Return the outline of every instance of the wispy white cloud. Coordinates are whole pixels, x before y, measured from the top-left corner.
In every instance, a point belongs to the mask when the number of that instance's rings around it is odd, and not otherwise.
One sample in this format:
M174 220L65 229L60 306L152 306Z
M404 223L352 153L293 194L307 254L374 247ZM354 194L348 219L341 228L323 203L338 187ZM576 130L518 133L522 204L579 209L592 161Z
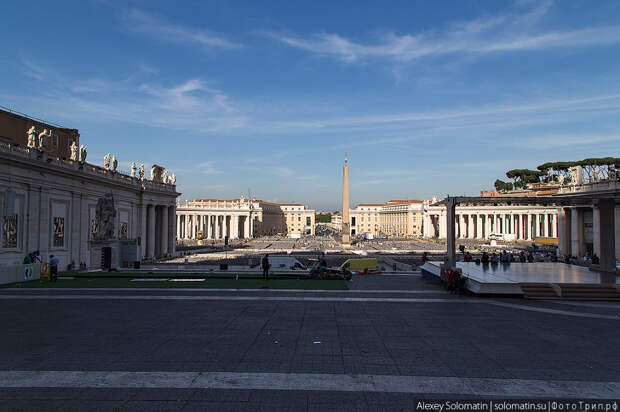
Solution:
M442 31L430 31L417 34L405 34L401 35L391 32L383 33L374 43L365 43L352 40L335 33L318 33L309 37L272 33L270 35L283 43L293 47L323 56L333 57L349 63L360 61L378 59L386 59L402 63L410 62L425 57L439 56L453 54L485 54L489 53L603 45L620 43L620 26L589 27L562 31L538 31L533 27L548 11L551 6L551 1L543 1L524 12L495 16L454 24Z
M123 12L123 19L128 29L135 32L147 35L162 41L186 44L197 44L207 48L234 49L243 47L241 44L228 39L225 37L203 29L198 29L170 23L149 13L139 9L130 9Z
M22 71L25 75L36 79L42 85L37 86L40 91L29 96L27 100L39 107L47 114L57 118L63 118L68 111L75 118L89 118L128 122L165 127L169 129L209 132L232 130L246 125L247 119L240 115L234 104L224 92L212 86L207 80L200 78L190 78L179 83L163 85L148 78L157 73L157 69L149 66L139 65L135 72L117 79L109 78L89 78L69 77L61 73L40 70L28 60L22 58ZM4 96L12 101L11 96Z
M26 75L37 80L42 81L46 79L49 73L39 65L36 64L29 59L25 58L22 58L21 61L22 72Z
M190 168L192 171L196 171L203 174L208 175L216 175L224 173L213 165L217 162L213 161L207 161L199 164L195 167Z

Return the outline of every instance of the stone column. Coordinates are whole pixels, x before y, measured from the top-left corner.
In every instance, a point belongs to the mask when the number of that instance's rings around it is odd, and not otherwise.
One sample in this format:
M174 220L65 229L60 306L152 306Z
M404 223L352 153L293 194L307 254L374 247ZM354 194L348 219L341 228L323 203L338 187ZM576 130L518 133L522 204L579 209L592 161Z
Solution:
M464 216L463 214L459 214L458 217L459 224L458 226L459 230L458 232L459 238L464 238L465 236L465 231Z
M598 234L599 238L598 245L599 243L600 259L601 282L616 284L616 258L615 213L615 203L614 199L599 199L597 204L599 212L598 222L599 224Z
M562 256L570 254L570 237L569 218L567 215L568 208L560 208L558 214L558 255Z
M435 238L436 236L436 232L434 222L434 217L433 215L429 215L428 221L429 225L428 230L428 237ZM426 234L426 229L425 232Z
M583 215L582 211L578 208L571 208L571 255L580 258L584 257L584 248L583 219Z
M543 236L545 237L549 237L549 224L548 213L544 213L543 216Z
M155 257L155 233L156 213L154 205L148 205L147 216L148 216L147 239L147 256L151 258Z
M251 238L250 233L250 217L249 215L245 217L244 222L244 237L247 238Z
M147 205L141 205L140 210L140 248L141 258L148 256L147 243L148 236L147 229L147 213L148 209ZM90 234L90 227L89 225L88 233Z
M163 256L167 255L169 242L168 238L169 222L168 217L169 219L169 212L167 206L161 206L161 216L160 239L160 254Z
M481 239L483 239L484 238L482 230L483 230L482 219L483 219L483 215L478 214L477 216L476 214L476 238Z
M176 216L176 220L177 238L180 239L181 237L181 216L179 215Z
M442 210L440 215L439 218L439 238L446 238L447 227L447 223L446 214L445 210Z
M558 237L557 232L557 216L556 214L552 214L550 215L551 221L551 237L556 238Z
M219 239L219 234L220 236L219 229L219 223L220 215L215 215L215 224L214 226L215 230L214 239Z
M526 238L527 240L531 240L533 239L532 234L532 221L531 214L528 213L526 216L526 230L527 228Z
M206 217L207 229L207 237L208 239L212 239L213 238L212 229L212 217L211 215L207 215Z
M174 235L174 230L176 211L176 205L172 206L168 206L168 224L169 222L168 229L169 227L168 234L168 253L173 254L176 252L176 240Z
M232 239L236 239L239 237L238 234L239 220L239 216L235 215L231 215L231 237Z
M470 214L468 216L468 229L467 236L469 239L473 239L475 236L475 231L474 216L476 215Z
M592 207L593 214L592 226L593 249L593 253L600 257L600 228L601 230L600 223L600 210L597 205Z
M447 231L447 262L448 269L452 268L456 263L456 232L455 211L456 203L455 199L451 198L447 200L446 209Z
M222 228L223 235L222 233L222 238L226 238L224 237L228 236L228 228L227 215L223 215L223 223Z

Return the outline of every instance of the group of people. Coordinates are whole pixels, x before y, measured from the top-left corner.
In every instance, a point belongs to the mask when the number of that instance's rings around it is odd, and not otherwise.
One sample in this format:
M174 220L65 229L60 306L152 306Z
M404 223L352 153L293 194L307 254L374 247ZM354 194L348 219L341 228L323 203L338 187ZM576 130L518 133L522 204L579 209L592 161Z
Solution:
M57 280L58 269L59 261L58 257L50 254L48 263L49 265L50 274L49 278L50 282L56 282ZM22 264L33 264L38 262L42 263L39 251L38 250L27 254L24 258Z
M481 262L483 264L493 264L502 263L507 264L517 261L521 263L531 263L536 260L531 250L526 252L520 251L516 257L513 253L510 253L505 250L498 254L495 251L491 254L484 252L482 253ZM553 262L558 262L557 256L552 254L548 254L544 257L544 261Z

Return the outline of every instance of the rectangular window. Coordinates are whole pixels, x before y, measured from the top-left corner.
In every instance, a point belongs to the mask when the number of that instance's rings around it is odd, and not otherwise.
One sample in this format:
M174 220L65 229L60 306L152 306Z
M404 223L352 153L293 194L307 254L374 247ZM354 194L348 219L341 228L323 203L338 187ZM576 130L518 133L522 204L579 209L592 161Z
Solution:
M91 239L95 239L99 229L98 224L96 219L92 219L91 221L91 225L90 230Z
M311 218L312 217L308 216L306 218L306 224L307 226L311 226Z
M3 216L3 248L17 248L17 237L18 233L17 228L18 218L17 214L12 216Z
M119 238L122 239L127 239L128 237L128 226L127 222L122 222L120 223L119 234Z
M53 147L57 148L58 146L58 136L56 135L52 135L51 138Z
M361 222L364 222L364 216L362 215L360 219Z
M64 236L65 232L64 219L63 217L53 217L53 226L54 230L53 235L53 247L64 247Z

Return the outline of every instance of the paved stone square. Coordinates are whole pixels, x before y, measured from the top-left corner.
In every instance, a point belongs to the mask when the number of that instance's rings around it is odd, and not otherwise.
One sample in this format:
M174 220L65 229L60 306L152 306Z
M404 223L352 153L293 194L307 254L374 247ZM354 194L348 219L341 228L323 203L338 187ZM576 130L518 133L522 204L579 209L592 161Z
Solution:
M450 295L417 275L401 276L379 275L354 278L349 291L292 291L142 290L29 290L1 289L0 295L0 410L367 410L412 410L417 399L556 398L620 398L620 306L611 302L546 302L520 299L486 299Z

